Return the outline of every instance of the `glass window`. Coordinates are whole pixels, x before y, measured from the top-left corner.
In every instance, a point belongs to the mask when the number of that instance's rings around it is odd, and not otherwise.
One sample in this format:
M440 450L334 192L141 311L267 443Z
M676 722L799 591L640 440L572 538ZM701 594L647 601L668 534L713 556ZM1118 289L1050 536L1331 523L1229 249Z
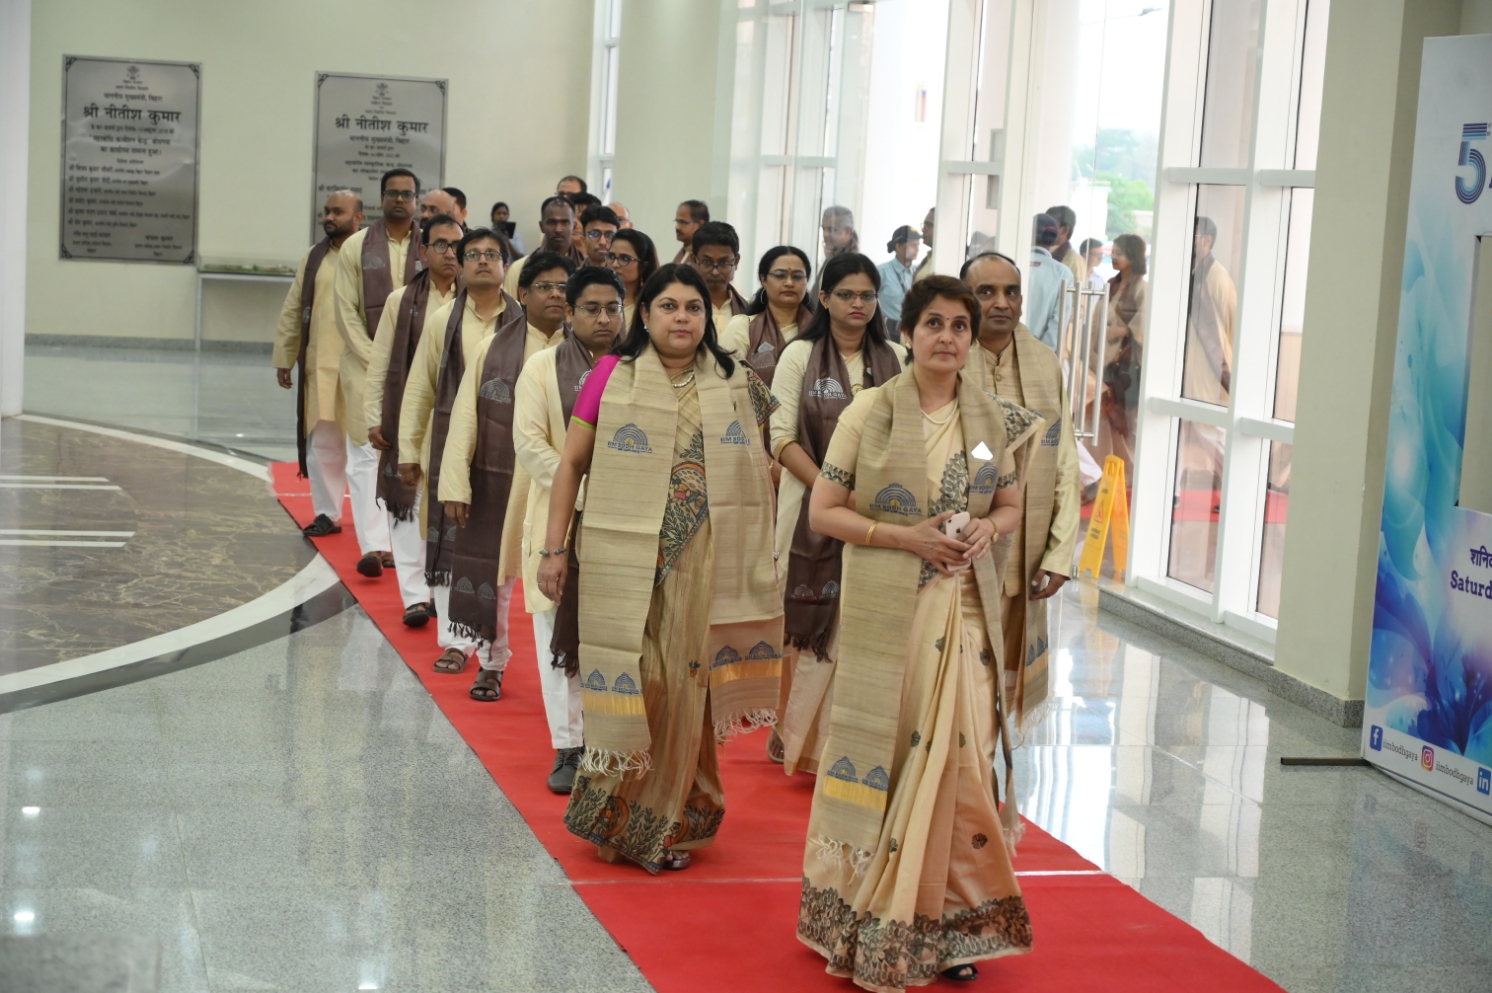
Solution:
M1276 373L1273 415L1276 419L1295 421L1309 252L1314 189L1298 188L1290 191L1289 224L1286 248L1285 268L1276 359Z
M1201 186L1198 190L1193 229L1191 269L1181 394L1184 398L1224 406L1228 404L1238 305L1235 277L1242 254L1245 201L1245 187Z
M1312 170L1316 167L1324 71L1329 0L1309 0L1302 51L1301 70L1294 163L1294 168Z
M1216 168L1238 168L1249 166L1262 0L1212 0L1208 46L1200 166Z
M1179 422L1175 475L1174 479L1168 574L1172 578L1211 593L1213 589L1226 431L1222 428L1184 420Z
M1278 618L1291 464L1294 447L1289 443L1271 442L1266 482L1265 510L1262 529L1257 604L1257 612Z

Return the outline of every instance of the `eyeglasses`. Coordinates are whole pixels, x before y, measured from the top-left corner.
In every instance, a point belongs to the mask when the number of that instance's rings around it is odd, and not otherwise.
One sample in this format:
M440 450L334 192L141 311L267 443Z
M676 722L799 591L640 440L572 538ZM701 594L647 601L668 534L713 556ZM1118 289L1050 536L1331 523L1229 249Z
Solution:
M606 260L607 264L615 268L624 268L640 260L632 255L612 253L606 256Z
M877 298L877 291L858 292L846 290L837 290L832 294L839 300L847 304L857 302L868 305L874 303Z
M494 263L502 260L502 255L500 251L494 250L470 250L465 253L464 261L479 260Z
M701 271L724 272L733 270L737 264L737 260L729 260L713 261L704 259L696 258L696 265Z
M434 253L438 255L444 255L453 252L458 248L457 243L441 239L430 243L427 247Z
M417 197L417 192L410 190L385 190L381 196L386 199L400 200L410 202L414 201Z
M531 284L530 292L544 294L560 292L561 293L566 289L566 282L537 281Z
M603 313L614 317L622 314L624 306L620 303L615 303L602 304L591 302L575 307L576 311L589 317L594 318Z
M593 229L585 232L586 239L596 241L604 239L609 242L614 236L616 232L602 229Z
M807 278L807 273L802 270L794 270L774 269L769 272L768 276L774 279L785 282L804 282Z

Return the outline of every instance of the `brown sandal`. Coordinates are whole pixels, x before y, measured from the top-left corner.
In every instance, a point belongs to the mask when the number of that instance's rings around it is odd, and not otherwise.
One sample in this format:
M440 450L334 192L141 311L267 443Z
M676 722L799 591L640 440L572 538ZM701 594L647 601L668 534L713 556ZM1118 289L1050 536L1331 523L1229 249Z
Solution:
M480 669L469 693L472 698L481 702L495 702L501 698L501 685L503 673L497 669Z
M681 871L688 868L692 863L692 855L686 851L666 850L658 863L661 870L672 871Z
M470 657L460 649L450 648L444 651L434 664L434 670L441 673L454 674L462 672L468 663Z

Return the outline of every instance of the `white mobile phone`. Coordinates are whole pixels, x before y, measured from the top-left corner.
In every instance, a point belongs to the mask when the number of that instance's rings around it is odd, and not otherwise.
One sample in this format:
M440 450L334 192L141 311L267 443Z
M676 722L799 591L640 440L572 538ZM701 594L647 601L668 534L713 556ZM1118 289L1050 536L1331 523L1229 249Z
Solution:
M944 523L945 534L951 537L961 539L963 530L967 527L971 519L967 510L956 514ZM960 572L970 567L967 563L963 565L950 567L951 572Z

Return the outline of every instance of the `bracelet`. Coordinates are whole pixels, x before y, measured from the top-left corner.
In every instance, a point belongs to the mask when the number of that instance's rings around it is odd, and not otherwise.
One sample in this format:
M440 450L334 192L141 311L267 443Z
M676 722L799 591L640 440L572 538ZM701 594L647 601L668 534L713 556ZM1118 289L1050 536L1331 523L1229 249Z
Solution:
M872 538L879 523L879 521L873 521L866 533L864 540L864 543L867 547L871 545Z
M568 551L568 548L563 545L552 550L543 548L538 549L538 554L542 557L546 557L550 555L562 555Z

